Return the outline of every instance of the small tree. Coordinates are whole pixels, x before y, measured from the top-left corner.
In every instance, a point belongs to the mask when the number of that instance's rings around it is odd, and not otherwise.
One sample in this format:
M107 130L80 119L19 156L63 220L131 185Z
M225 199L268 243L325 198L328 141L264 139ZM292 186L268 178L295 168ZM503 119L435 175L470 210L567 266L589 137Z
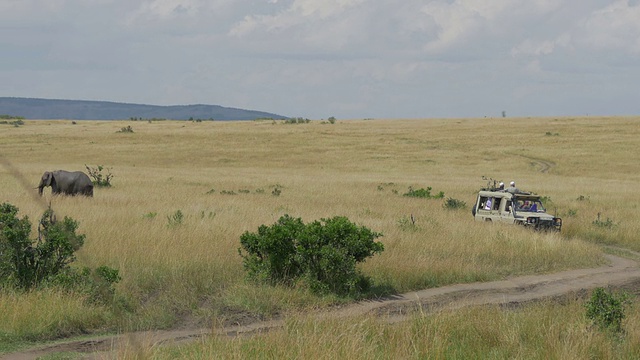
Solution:
M291 285L302 278L314 292L330 292L343 295L350 294L355 295L367 287L366 279L357 272L356 264L384 250L383 244L373 240L382 235L363 227L359 227L352 223L345 217L336 217L329 219L324 219L305 225L300 218L295 218L285 215L271 226L260 225L257 233L245 232L240 238L241 246L238 250L250 278L272 284L276 283Z
M112 187L111 180L114 176L111 172L111 168L106 168L102 165L99 165L95 168L90 167L85 164L85 168L86 168L89 175L92 179L93 185L100 187ZM107 175L103 174L103 170L107 170Z
M117 270L102 266L94 270L85 267L79 271L74 269L69 266L75 259L74 253L81 248L84 243L85 235L75 234L79 223L66 216L62 222L57 220L51 207L45 211L38 225L38 237L34 241L29 238L31 230L31 224L28 217L17 218L18 208L8 203L2 203L0 207L0 283L24 289L29 289L42 285L52 284L89 293L92 301L108 302L110 297L114 292L112 285L120 280Z
M466 208L466 203L463 201L454 198L448 197L443 204L443 208L451 210L462 209Z
M625 317L624 308L629 302L629 298L628 294L624 293L615 294L602 288L596 288L592 293L590 300L585 305L587 311L586 315L596 325L602 330L610 330L616 333L622 331L622 321Z
M76 259L74 253L83 245L85 236L76 234L78 223L72 219L67 217L61 222L57 222L51 208L47 209L41 218L38 229L38 237L35 244L28 238L32 227L27 216L22 219L17 218L18 208L8 203L3 203L0 207L0 255L2 266L0 270L0 279L4 282L8 282L23 288L30 288L56 275L68 267L68 265Z
M298 239L306 227L300 218L295 219L285 214L272 226L261 225L256 233L246 232L239 237L242 248L239 252L243 259L244 267L250 278L263 282L274 284L279 283L290 284L301 275L302 269L296 258L296 246Z
M383 243L373 241L382 234L376 233L365 227L359 227L344 217L339 216L329 219L324 219L308 224L296 247L299 262L304 270L311 289L317 292L330 292L340 294L356 294L368 286L367 282L357 271L356 264L361 262L377 253L382 252L384 248Z

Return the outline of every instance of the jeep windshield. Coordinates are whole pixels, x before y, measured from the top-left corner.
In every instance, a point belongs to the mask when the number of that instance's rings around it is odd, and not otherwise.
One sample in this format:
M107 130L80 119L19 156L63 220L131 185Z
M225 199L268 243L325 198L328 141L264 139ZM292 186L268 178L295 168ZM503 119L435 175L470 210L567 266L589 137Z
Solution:
M518 198L514 203L516 212L532 212L530 213L544 212L546 211L544 207L539 199L524 199Z

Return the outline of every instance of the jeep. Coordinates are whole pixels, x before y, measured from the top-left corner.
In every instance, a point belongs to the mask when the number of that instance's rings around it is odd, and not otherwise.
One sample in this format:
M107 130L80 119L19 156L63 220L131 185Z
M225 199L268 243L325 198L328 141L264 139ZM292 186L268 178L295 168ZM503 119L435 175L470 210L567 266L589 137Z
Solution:
M479 192L475 204L472 209L472 213L476 221L501 222L516 224L531 228L538 230L549 230L560 231L562 226L562 219L547 213L541 201L541 196L517 190L513 191L494 189L486 189Z

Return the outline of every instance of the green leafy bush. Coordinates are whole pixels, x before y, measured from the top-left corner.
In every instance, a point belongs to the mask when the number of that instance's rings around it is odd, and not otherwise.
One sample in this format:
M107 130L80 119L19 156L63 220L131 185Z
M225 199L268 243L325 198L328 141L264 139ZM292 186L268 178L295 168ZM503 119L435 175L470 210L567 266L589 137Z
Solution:
M182 211L180 210L176 210L173 214L169 215L167 215L168 225L166 226L171 227L177 227L181 225L183 223L184 219L184 215Z
M619 333L622 329L622 321L626 315L624 313L625 305L629 304L629 295L625 293L620 293L616 294L601 288L596 288L592 293L590 300L585 304L586 310L586 316L590 319L602 330L608 330Z
M286 124L301 124L310 123L310 119L299 117L295 118L289 118L284 120L283 123Z
M462 209L466 208L466 203L463 201L449 197L450 198L447 198L443 204L443 207L446 209L454 210L458 209Z
M293 218L285 214L272 226L261 225L256 233L246 232L240 238L241 246L238 250L250 278L256 280L272 284L294 285L297 281L302 280L316 293L325 293L329 292L341 295L356 295L367 289L368 281L356 270L356 264L384 250L383 243L373 241L382 235L363 227L359 227L344 217L339 216L306 224L299 218Z
M31 289L39 286L56 285L75 290L83 291L91 295L92 299L98 301L106 301L105 295L113 294L113 284L120 280L117 270L102 266L93 271L87 268L79 271L69 266L75 259L74 253L82 247L84 243L85 235L75 234L79 223L66 216L63 221L57 221L52 208L45 211L38 225L38 238L34 241L30 240L31 224L28 217L17 218L18 208L8 203L2 203L0 207L0 283L9 286L24 289Z
M300 218L295 219L285 214L272 226L261 225L256 233L245 232L240 239L243 252L239 249L239 253L242 257L245 269L250 277L257 280L273 284L280 283L291 285L302 273L302 268L296 258L296 246L306 226Z
M607 217L606 220L601 220L600 215L598 212L597 219L592 222L593 225L600 228L607 229L612 229L616 227L618 225L613 222L613 220Z
M414 216L412 214L410 217L404 216L400 218L397 222L398 227L402 230L405 231L416 231L420 228L416 225Z
M432 199L439 199L444 198L444 194L445 195L442 191L435 195L431 194L432 187L427 187L426 189L422 188L418 189L414 189L411 187L409 187L408 192L403 194L403 196L412 197Z
M31 224L28 217L17 219L18 208L8 203L3 203L0 208L0 281L19 287L27 289L33 287L57 274L68 267L75 259L74 253L83 245L85 236L76 234L77 222L66 216L62 222L57 222L51 208L47 209L41 218L38 229L38 237L35 243L29 238L31 230Z
M50 279L47 284L82 293L89 294L88 298L90 302L100 304L110 304L114 298L115 292L113 285L121 280L118 270L110 268L106 266L101 266L93 270L87 267L78 269L69 267Z
M111 168L107 168L102 165L98 165L96 168L90 167L85 164L85 168L86 168L89 175L92 179L92 183L96 186L101 187L112 187L111 181L114 176L111 172ZM107 174L103 174L103 170L107 170Z

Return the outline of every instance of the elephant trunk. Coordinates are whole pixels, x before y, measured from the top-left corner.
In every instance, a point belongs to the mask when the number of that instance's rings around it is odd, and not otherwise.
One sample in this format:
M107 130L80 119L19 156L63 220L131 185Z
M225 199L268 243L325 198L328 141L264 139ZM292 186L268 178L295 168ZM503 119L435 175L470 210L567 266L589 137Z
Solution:
M36 187L38 190L39 195L42 196L43 194L43 190L45 186L44 182L45 181L41 180L38 186L39 187Z

